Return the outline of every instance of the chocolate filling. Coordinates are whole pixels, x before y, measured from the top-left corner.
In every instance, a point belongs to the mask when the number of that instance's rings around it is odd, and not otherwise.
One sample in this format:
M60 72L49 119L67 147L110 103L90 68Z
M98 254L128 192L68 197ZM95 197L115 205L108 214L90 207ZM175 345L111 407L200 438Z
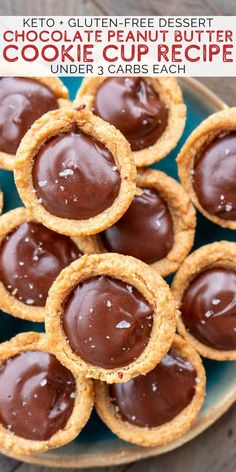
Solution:
M149 82L141 78L136 77L124 78L120 77L118 78L107 78L99 87L95 96L94 109L94 113L110 123L120 130L129 142L133 151L137 151L148 147L152 145L158 140L165 130L168 122L168 109L164 102L159 97Z
M194 175L193 186L202 207L210 214L226 220L236 220L236 132L232 131L221 135L215 138L211 144L203 151L201 156L197 160L194 169Z
M224 350L236 349L236 271L216 267L203 272L191 282L184 295L182 303L182 316L185 326L194 337L204 344L215 349Z
M58 217L78 220L91 218L101 213L112 205L119 193L121 180L114 158L110 152L102 143L78 130L65 133L52 138L42 147L35 159L33 170L33 182L36 193L42 204L50 213Z
M6 289L14 295L19 300L28 305L39 306L44 306L47 298L48 292L52 284L61 271L73 261L82 255L75 244L69 237L58 234L35 222L25 222L19 226L3 240L0 250L0 278Z
M170 252L174 242L173 224L169 210L163 199L158 194L154 189L142 189L142 194L135 196L129 208L123 217L114 225L101 233L101 239L104 246L108 251L120 253L126 255L130 255L150 264L162 259Z
M50 439L57 431L64 428L73 410L75 394L75 381L73 376L69 370L59 363L57 359L52 355L46 352L38 351L27 351L9 359L0 366L0 423L9 431L23 438L34 440L42 441Z
M156 367L150 372L143 376L141 375L124 383L114 384L109 387L109 392L113 406L121 419L139 427L147 427L151 428L163 425L173 419L186 407L190 404L195 392L195 386L197 374L195 369L188 360L184 359L170 351Z
M51 90L45 85L36 80L27 78L5 77L0 77L0 151L11 154L15 154L22 138L34 122L45 113L58 108L58 103L57 99Z
M83 360L106 369L122 367L134 361L142 353L148 342L153 324L153 310L142 294L132 286L119 280L104 276L99 276L87 280L77 286L70 295L65 304L62 316L63 327L71 347Z

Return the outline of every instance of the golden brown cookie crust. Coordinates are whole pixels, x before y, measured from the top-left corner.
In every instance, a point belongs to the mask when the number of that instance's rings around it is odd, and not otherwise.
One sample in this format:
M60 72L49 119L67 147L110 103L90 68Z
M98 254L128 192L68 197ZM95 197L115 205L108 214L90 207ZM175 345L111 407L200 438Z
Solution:
M94 115L86 109L81 108L77 109L64 108L47 113L33 124L22 140L17 152L14 171L15 181L20 195L27 208L32 212L36 219L49 228L57 232L71 236L82 236L97 233L114 224L125 212L129 206L134 196L136 185L135 181L136 177L136 170L133 156L130 150L130 146L121 133L112 126ZM112 154L115 160L116 165L120 173L121 181L119 194L111 206L95 217L85 220L76 220L58 217L49 213L42 205L38 199L34 190L32 178L33 160L40 148L48 139L61 133L66 133L76 124L84 133L97 139L105 145Z
M189 256L186 259L175 276L172 286L172 292L176 300L179 310L181 310L182 298L191 281L202 272L213 267L218 267L235 270L236 264L236 243L225 241L221 241L206 245L196 250ZM187 330L184 324L180 313L177 323L177 327L178 331L188 342L192 344L197 351L203 356L207 358L220 361L227 360L236 360L236 350L223 350L215 349L204 344L198 340L191 334Z
M176 271L189 253L193 245L195 233L196 220L196 216L194 208L187 194L181 185L175 180L163 172L151 169L140 169L137 176L137 187L142 188L151 188L156 190L168 206L173 221L174 237L174 243L172 248L166 257L152 264L151 267L158 271L163 278ZM84 238L84 247L86 253L96 252L99 253L107 252L98 234L93 236Z
M123 420L115 410L110 400L108 386L105 382L95 381L95 405L98 415L111 430L114 433L122 439L141 446L148 447L161 446L170 443L187 432L194 422L202 406L204 400L206 379L205 375L205 371L200 357L190 344L183 340L180 336L176 335L173 341L172 348L177 355L186 359L190 362L196 370L197 374L197 380L195 388L195 393L191 403L172 420L158 427L151 428L145 427L140 427Z
M43 322L45 317L45 307L37 306L31 306L24 303L19 300L7 290L3 283L2 283L0 279L0 308L7 313L19 318L32 321L39 322ZM29 212L29 211L22 207L23 208L17 208L8 212L4 214L0 217L0 246L7 235L10 233L20 225L25 222L35 221L35 219ZM82 239L73 238L73 240L78 247L81 252L84 252L80 244Z
M94 399L93 385L91 381L78 376L66 361L62 364L69 369L75 377L77 394L75 398L75 404L71 415L64 429L58 431L48 440L42 441L25 439L14 434L8 431L0 424L0 440L3 448L17 454L29 454L33 452L42 452L52 448L56 448L69 442L75 438L80 432L87 422L90 416L93 407ZM8 359L15 356L21 352L37 350L41 351L45 351L55 355L50 346L45 335L34 332L20 333L9 341L5 342L0 345L0 365Z
M193 186L194 168L195 163L201 155L201 149L203 149L211 143L219 134L223 132L236 130L236 107L226 109L213 114L201 123L191 134L183 146L177 158L178 170L179 177L186 191L189 195L196 208L209 220L223 227L232 229L236 229L236 221L232 220L226 220L214 215L209 214L201 205Z
M173 339L176 327L176 304L166 283L157 272L142 262L132 257L110 253L97 255L85 255L61 272L49 291L46 307L46 316L45 320L47 337L52 349L56 352L58 357L63 363L63 359L67 358L77 372L87 377L106 381L108 383L118 383L149 371L162 359L169 349ZM86 362L71 349L62 327L61 318L63 302L75 286L87 279L100 275L105 275L119 279L135 287L146 299L154 309L153 326L148 344L140 356L127 366L113 369L104 369Z
M183 98L181 90L175 78L169 77L160 77L156 78L152 77L143 77L144 80L149 82L157 93L162 101L168 106L169 112L168 123L166 128L161 136L156 143L142 150L132 152L134 153L135 162L137 167L145 167L166 157L176 145L182 134L185 126L186 116L186 107L183 102ZM97 90L106 77L93 77L89 78L85 78L76 95L75 104L85 104L91 109L94 103L94 97Z
M58 100L58 104L60 108L66 106L71 106L71 102L69 100L69 94L67 89L60 79L56 77L29 77L33 80L40 82L48 87L53 93ZM15 155L14 155L0 151L0 168L11 171L14 169L15 161Z

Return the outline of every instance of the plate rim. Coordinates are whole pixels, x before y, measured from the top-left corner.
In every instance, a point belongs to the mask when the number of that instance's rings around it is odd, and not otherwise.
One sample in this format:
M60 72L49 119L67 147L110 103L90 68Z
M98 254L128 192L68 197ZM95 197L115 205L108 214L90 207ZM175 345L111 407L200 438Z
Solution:
M136 446L122 451L97 452L93 456L89 453L81 455L62 455L58 456L49 452L46 455L42 454L23 455L11 453L0 446L0 453L11 458L24 462L43 466L64 468L65 469L75 467L79 469L84 468L114 466L128 463L139 460L156 456L173 450L185 444L196 437L210 426L225 413L236 400L236 384L230 390L224 399L203 416L199 418L190 431L178 439L166 445L160 447L144 448L140 446ZM219 111L229 107L226 103L206 86L193 77L180 77L178 80L184 87L185 85L199 93L206 98L212 107Z

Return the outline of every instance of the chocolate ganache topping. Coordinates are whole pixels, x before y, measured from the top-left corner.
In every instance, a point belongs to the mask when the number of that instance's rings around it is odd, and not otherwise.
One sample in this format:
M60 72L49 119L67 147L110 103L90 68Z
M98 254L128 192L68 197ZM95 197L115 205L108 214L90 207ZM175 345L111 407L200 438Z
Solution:
M115 252L135 257L149 264L151 264L165 257L169 252L173 246L174 240L173 224L169 210L165 203L155 190L151 189L142 189L141 195L135 196L129 208L123 217L114 225L101 233L101 239L104 246L109 252Z
M111 206L118 195L121 181L119 172L115 164L114 158L110 152L102 143L78 130L59 135L50 139L41 149L35 159L33 170L33 182L37 197L41 199L42 205L52 214L59 217L79 220L84 219L88 219L97 215Z
M23 438L33 440L43 441L48 439L59 430L64 428L73 410L75 394L75 381L73 376L70 371L61 364L58 361L54 356L46 352L38 351L26 351L8 360L0 366L0 423L11 432Z
M148 147L154 144L164 132L167 125L168 117L168 109L164 102L159 97L150 83L146 80L136 77L117 78L108 78L102 82L97 91L95 96L94 109L94 113L110 123L120 130L129 142L133 151L137 151Z
M170 351L156 367L150 372L143 376L141 375L124 383L114 384L109 387L109 392L112 403L116 411L123 420L140 427L147 427L151 428L160 426L170 421L174 418L186 407L190 404L195 392L195 386L197 374L195 369L189 361L178 356Z
M236 349L236 271L215 267L204 271L191 282L184 295L182 303L182 317L186 327L194 337L204 344L216 349L225 350Z
M133 287L119 280L104 276L100 276L89 279L78 285L70 295L65 304L62 316L63 327L71 347L81 358L90 363L108 369L122 367L132 362L142 353L148 342L153 322L153 310L142 294Z
M44 306L47 298L48 292L52 284L61 271L73 261L82 255L75 244L69 237L58 234L35 222L25 222L19 226L3 240L0 250L0 278L6 289L14 295L19 300L28 305L40 306Z
M5 77L0 77L0 151L11 154L15 154L22 138L36 119L40 118L44 113L58 108L58 102L52 91L45 85L39 81L27 78Z
M202 207L210 214L226 220L236 220L236 131L232 131L218 136L203 152L197 161L194 168L194 175L193 186Z

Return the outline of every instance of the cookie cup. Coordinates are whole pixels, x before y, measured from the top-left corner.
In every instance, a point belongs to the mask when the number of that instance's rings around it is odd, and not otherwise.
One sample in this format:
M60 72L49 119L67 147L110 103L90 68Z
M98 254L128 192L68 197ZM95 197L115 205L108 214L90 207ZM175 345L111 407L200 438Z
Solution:
M0 439L2 447L7 451L8 450L16 454L29 454L33 452L42 452L52 448L57 448L71 441L78 435L89 419L93 407L94 399L94 395L92 382L79 376L70 367L66 361L62 364L71 371L74 376L76 384L76 395L72 413L64 429L57 431L50 439L41 441L37 440L31 440L20 437L13 433L8 431L0 424ZM5 342L0 345L0 366L9 359L25 351L44 351L49 353L55 355L50 346L45 335L34 332L20 333L9 341Z
M24 303L16 298L5 286L0 279L0 308L7 313L12 315L15 317L31 321L38 322L43 322L45 318L45 307L37 306L31 306ZM26 209L22 207L10 211L4 214L0 218L0 247L7 235L13 231L20 225L26 222L30 222L32 221L37 222L30 212ZM82 242L82 238L72 238L74 242L77 246L80 251L84 252L81 246Z
M177 303L179 310L181 310L182 301L185 292L192 280L202 272L208 269L217 267L235 270L236 264L236 243L222 241L206 245L196 250L189 256L186 259L175 276L171 289ZM236 360L236 350L221 350L213 348L204 344L193 336L186 328L181 316L181 311L177 321L177 330L202 356L207 358L220 361L229 360Z
M172 149L174 149L182 134L185 126L186 116L186 107L183 102L183 98L181 90L175 78L167 77L161 77L157 78L151 77L143 77L143 80L148 81L159 96L162 101L167 105L169 111L168 122L166 128L161 136L153 145L141 150L133 152L135 161L137 167L145 167L166 157ZM76 95L75 104L85 104L90 109L94 108L93 107L95 95L99 87L106 78L94 77L89 78L85 78Z
M46 315L45 322L48 341L62 363L65 358L72 364L75 371L87 377L102 380L108 383L118 383L126 381L140 374L144 374L152 369L163 357L169 349L175 333L177 312L175 302L168 286L158 273L142 262L132 257L110 253L97 255L85 255L62 271L50 289L46 305ZM152 328L148 344L138 358L126 366L112 369L105 369L85 361L72 350L66 337L61 322L64 301L76 286L85 280L100 275L105 275L122 281L133 286L143 295L154 311Z
M203 208L199 201L197 194L193 186L194 172L194 165L201 156L201 151L208 147L214 139L222 133L236 130L236 106L235 108L231 108L220 111L210 116L199 125L191 134L182 148L177 158L178 170L179 177L185 189L196 208L209 220L225 228L236 229L236 220L227 220L211 214Z
M71 236L80 236L92 234L99 232L116 222L125 212L129 206L133 198L136 187L136 170L134 160L128 143L121 133L112 126L94 115L89 111L81 106L77 109L67 108L56 110L48 113L34 123L30 130L25 135L17 151L16 162L14 172L15 182L21 197L25 205L32 213L36 219L49 228L59 233ZM91 218L83 220L77 220L58 217L48 212L43 206L37 196L33 185L32 172L35 156L43 145L51 138L70 131L76 126L86 134L96 139L105 145L112 154L121 177L121 183L119 193L112 205L101 213Z
M66 106L71 106L71 102L69 100L69 94L67 89L60 79L56 77L30 77L30 79L40 82L51 90L57 99L59 108ZM0 168L11 171L14 169L15 165L15 155L14 155L0 151Z
M104 382L95 381L95 405L97 413L104 422L117 436L126 441L142 446L146 447L163 446L173 441L187 432L194 422L202 406L204 400L206 379L205 375L205 371L200 357L190 344L177 335L175 335L172 346L172 349L176 355L186 359L193 365L197 373L197 381L195 385L195 393L190 403L175 417L170 421L157 427L140 427L123 420L115 409L111 401L109 394L109 386Z
M194 208L187 194L181 185L176 181L163 172L151 169L140 169L137 176L137 193L143 188L154 189L161 196L168 208L172 218L174 234L174 243L172 248L166 257L150 265L154 269L163 277L164 277L176 271L189 253L192 247L194 241L196 221L196 216ZM96 252L101 253L107 252L98 234L90 237L85 237L83 242L86 253Z

